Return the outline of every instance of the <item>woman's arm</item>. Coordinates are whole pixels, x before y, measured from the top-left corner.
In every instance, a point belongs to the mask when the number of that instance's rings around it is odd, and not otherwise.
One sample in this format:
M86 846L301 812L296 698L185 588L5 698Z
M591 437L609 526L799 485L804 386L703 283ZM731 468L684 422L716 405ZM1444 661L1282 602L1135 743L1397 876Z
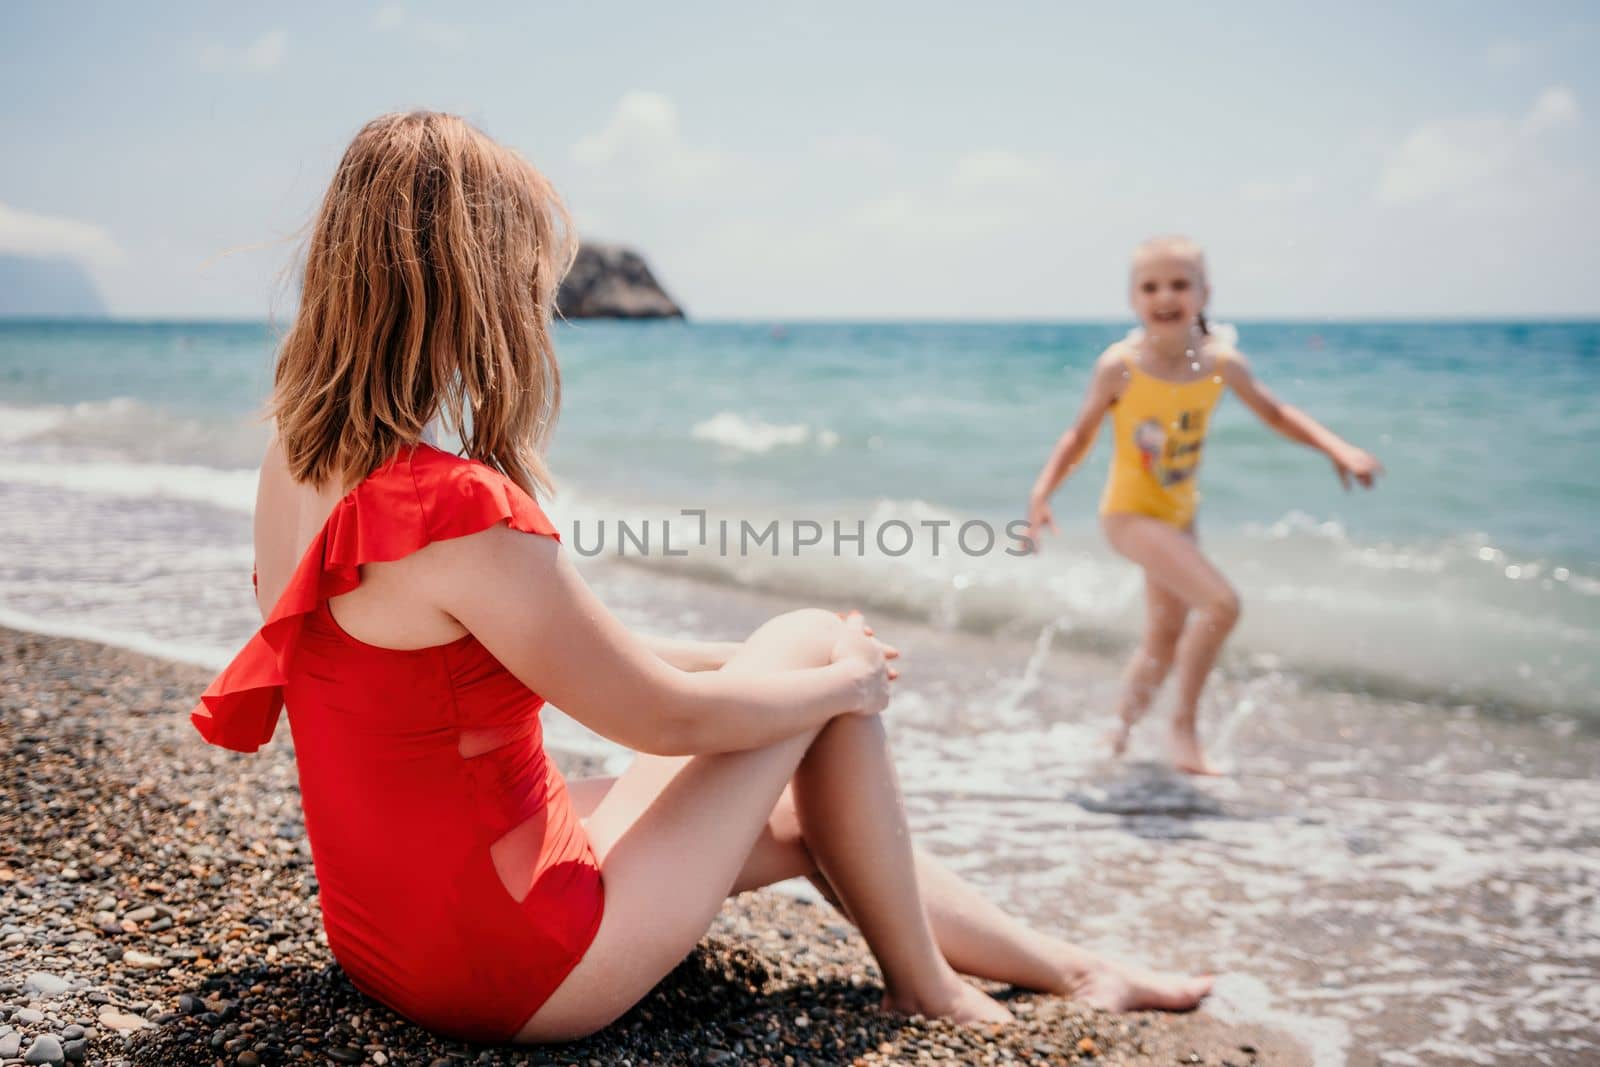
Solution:
M716 670L721 668L740 646L740 642L710 641L671 638L649 635L638 635L639 639L659 658L679 670L692 672Z
M1119 347L1115 345L1100 357L1076 421L1060 437L1035 482L1029 498L1029 536L1037 550L1043 531L1058 532L1048 505L1049 498L1092 447L1105 414L1117 398L1125 373Z
M521 681L596 732L637 751L660 755L685 755L759 747L821 725L842 712L877 713L888 703L887 659L895 650L867 638L839 643L851 652L826 667L767 674L680 670L659 656L623 626L591 592L556 541L498 525L475 535L437 542L422 550L433 557L419 570L422 594L457 620Z
M1343 485L1348 489L1352 478L1369 489L1383 469L1375 457L1342 439L1298 408L1280 401L1255 378L1248 362L1241 353L1229 350L1220 360L1224 381L1264 424L1289 439L1321 451L1330 458Z

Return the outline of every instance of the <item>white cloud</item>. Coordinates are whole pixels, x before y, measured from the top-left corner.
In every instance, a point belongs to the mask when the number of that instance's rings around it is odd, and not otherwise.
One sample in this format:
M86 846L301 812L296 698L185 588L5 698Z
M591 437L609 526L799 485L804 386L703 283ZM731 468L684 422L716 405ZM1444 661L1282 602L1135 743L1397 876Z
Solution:
M467 43L467 34L463 27L416 14L397 2L379 7L375 12L371 21L373 27L380 30L407 35L423 43L451 49L459 49Z
M1493 41L1485 50L1484 59L1492 68L1507 69L1520 66L1531 58L1533 49L1524 42L1508 39Z
M1552 87L1543 91L1523 121L1524 131L1535 135L1551 130L1576 124L1581 117L1575 93L1564 87Z
M0 252L41 257L59 257L84 261L103 266L121 263L126 255L107 230L98 225L68 218L29 213L0 204Z
M244 46L230 45L215 41L205 41L199 47L199 62L204 69L216 71L260 73L272 70L280 65L286 53L288 40L288 33L282 29L268 30Z
M1241 184L1239 191L1241 199L1254 203L1283 203L1304 200L1318 192L1319 183L1314 175L1301 174L1287 179L1269 179L1261 178L1248 180Z
M968 152L957 160L951 178L951 184L960 188L980 188L1034 183L1045 176L1046 167L1038 161L1014 152L1001 150Z
M581 137L572 147L572 157L591 169L607 172L612 179L684 182L704 179L723 169L726 158L717 152L695 148L686 142L680 132L676 107L668 97L656 92L630 91L620 99L607 125L601 131Z
M1023 154L1006 150L976 150L957 157L942 177L911 187L905 187L870 198L846 217L849 222L877 231L892 231L921 239L975 239L1034 230L1065 218L1078 216L1086 203L1085 190L1103 175L1101 166L1065 160L1049 154Z
M1485 201L1524 200L1537 195L1541 183L1561 181L1564 173L1550 160L1544 138L1579 121L1580 113L1575 95L1565 87L1547 87L1522 117L1495 115L1448 118L1425 123L1412 131L1389 157L1379 181L1378 200L1395 205L1439 199Z

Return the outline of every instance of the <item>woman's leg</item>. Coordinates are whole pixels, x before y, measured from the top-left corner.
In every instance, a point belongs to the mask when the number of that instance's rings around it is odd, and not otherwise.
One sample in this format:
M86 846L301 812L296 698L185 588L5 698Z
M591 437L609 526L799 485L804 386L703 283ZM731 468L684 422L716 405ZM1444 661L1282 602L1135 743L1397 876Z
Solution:
M824 727L757 750L697 756L670 767L671 761L638 761L603 795L586 824L601 864L607 902L600 929L584 958L517 1035L521 1041L566 1040L594 1032L624 1013L694 948L736 882L781 793L811 748L831 733L875 720L843 715ZM869 917L868 942L882 965L891 1002L908 1010L969 1020L1006 1018L1005 1009L955 976L933 945L911 868L892 871L895 855L878 857L878 879L863 878L853 868L846 873L858 896L848 900L853 912ZM793 612L758 629L724 669L771 671L826 664L841 622L827 612ZM898 824L904 837L904 812L895 808L852 813L862 822ZM873 841L890 839L897 832L874 827L862 832ZM849 869L854 855L834 859Z
M914 850L919 890L936 943L949 965L959 973L1029 989L1070 996L1107 1010L1187 1010L1198 1004L1212 987L1210 978L1151 971L1109 960L1070 942L1034 931L1011 917L924 850ZM807 877L846 918L851 918L819 869L804 836L791 789L786 789L746 860L732 890L733 895L797 877ZM617 778L576 779L568 784L579 816L587 816ZM682 765L688 758L642 756L638 759Z
M1190 614L1177 650L1177 706L1173 724L1172 743L1175 766L1190 774L1217 774L1208 762L1197 737L1197 716L1201 692L1223 644L1240 616L1240 601L1227 579L1202 555L1191 534L1143 515L1115 514L1104 517L1103 525L1113 549L1145 569L1147 581L1155 581L1187 605Z
M1171 668L1189 610L1186 603L1147 574L1145 583L1147 611L1143 641L1131 658L1125 671L1123 691L1118 710L1118 720L1109 737L1113 755L1121 756L1125 751L1131 729L1144 715Z

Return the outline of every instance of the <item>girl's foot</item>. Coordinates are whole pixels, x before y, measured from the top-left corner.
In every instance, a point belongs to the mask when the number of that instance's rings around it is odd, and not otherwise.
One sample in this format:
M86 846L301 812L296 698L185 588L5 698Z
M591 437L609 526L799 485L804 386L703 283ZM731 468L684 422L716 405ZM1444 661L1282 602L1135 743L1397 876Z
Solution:
M1174 725L1170 741L1173 764L1177 770L1188 774L1200 776L1219 776L1223 773L1210 763L1198 738L1193 726Z
M1120 758L1126 753L1131 733L1131 725L1119 718L1114 726L1105 732L1103 736L1103 741L1113 758Z
M882 1004L883 1010L906 1015L922 1015L929 1018L946 1018L958 1023L970 1024L1010 1023L1014 1018L1010 1011L991 997L952 973L945 988L936 996L922 1000L912 996L901 996L892 991L886 992Z
M1211 991L1215 979L1211 975L1190 976L1169 972L1159 972L1111 960L1095 957L1085 970L1080 971L1067 983L1066 994L1092 1006L1114 1012L1142 1010L1187 1011L1196 1007Z

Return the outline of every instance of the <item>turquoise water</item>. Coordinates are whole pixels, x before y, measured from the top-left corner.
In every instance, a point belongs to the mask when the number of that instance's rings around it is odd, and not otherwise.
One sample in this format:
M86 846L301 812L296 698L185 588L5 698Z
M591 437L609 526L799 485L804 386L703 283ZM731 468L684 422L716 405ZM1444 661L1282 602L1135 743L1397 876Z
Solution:
M1244 595L1247 616L1233 650L1252 669L1292 668L1337 685L1593 712L1600 665L1600 323L1239 323L1240 343L1269 387L1384 461L1388 473L1375 493L1342 492L1324 458L1275 436L1230 397L1219 408L1202 475L1201 538ZM869 551L750 552L639 560L702 578L863 603L954 627L1025 638L1049 624L1087 646L1125 646L1139 626L1139 575L1104 550L1093 518L1110 450L1104 439L1055 501L1064 532L1043 560L932 551L924 538L905 556L879 550L870 533L884 523L985 520L997 528L1023 514L1027 491L1052 443L1074 416L1093 360L1128 324L581 324L559 329L566 401L551 457L562 489L550 510L593 542L601 519L664 520L687 508L734 520L866 524ZM0 323L0 490L16 496L0 526L0 608L31 618L61 598L40 590L106 582L70 564L75 552L144 553L132 518L173 504L236 514L246 510L264 431L253 416L268 388L275 332L265 324ZM131 533L108 549L103 529L21 559L25 507L115 499Z

